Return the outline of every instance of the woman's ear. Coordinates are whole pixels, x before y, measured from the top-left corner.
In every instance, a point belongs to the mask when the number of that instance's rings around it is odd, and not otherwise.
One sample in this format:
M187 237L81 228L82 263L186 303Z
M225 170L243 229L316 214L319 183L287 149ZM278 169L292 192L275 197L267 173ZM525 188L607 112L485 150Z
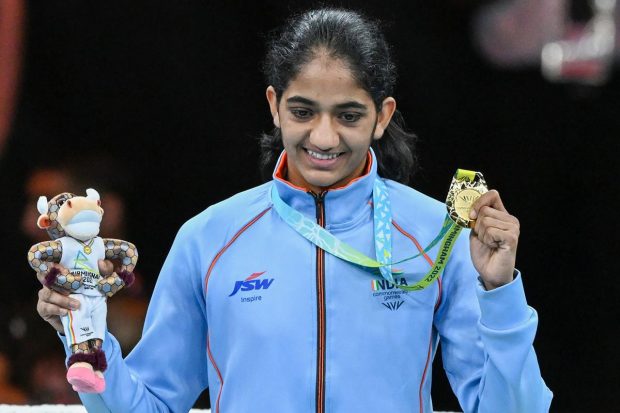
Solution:
M373 139L377 140L381 138L387 128L396 109L396 100L392 97L388 97L383 100L380 111L378 113L377 123L375 129Z
M280 128L280 124L278 108L278 101L276 92L272 85L267 87L266 92L266 96L269 104L271 115L272 113L273 122L275 127Z

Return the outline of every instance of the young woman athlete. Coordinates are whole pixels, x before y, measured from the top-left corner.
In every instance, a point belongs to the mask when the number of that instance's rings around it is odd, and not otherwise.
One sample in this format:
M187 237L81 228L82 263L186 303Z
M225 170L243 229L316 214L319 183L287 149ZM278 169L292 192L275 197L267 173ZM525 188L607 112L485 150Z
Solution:
M406 133L392 96L396 72L386 43L377 25L355 12L325 8L298 15L271 41L264 67L268 85L266 95L275 129L262 137L263 167L273 169L271 181L212 206L182 226L162 269L153 294L140 344L123 360L117 341L108 333L104 348L108 358L105 393L80 395L89 412L187 412L203 389L209 388L213 412L432 412L430 366L439 341L448 378L464 412L548 412L552 395L542 379L532 345L537 325L537 313L526 304L520 273L514 269L519 232L519 221L507 212L496 190L485 193L473 206L474 229L458 238L440 279L419 292L398 288L415 284L435 263L437 247L395 267L393 283L384 280L380 273L346 261L307 240L301 233L319 231L320 226L368 257L375 257L380 221L374 213L380 202L378 187L391 203L390 240L393 262L420 252L437 236L445 215L446 206L404 185L414 165L410 134ZM43 287L39 295L38 313L59 331L63 331L57 316L71 305L68 298ZM292 208L289 214L307 226L295 229L277 207L278 201Z

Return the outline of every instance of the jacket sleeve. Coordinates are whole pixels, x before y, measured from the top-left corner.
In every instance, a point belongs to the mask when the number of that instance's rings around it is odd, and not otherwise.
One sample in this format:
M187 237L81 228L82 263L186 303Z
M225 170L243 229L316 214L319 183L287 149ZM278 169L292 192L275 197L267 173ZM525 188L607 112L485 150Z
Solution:
M101 394L80 394L80 398L89 412L108 412L117 413L188 412L201 392L208 386L206 348L207 325L199 259L189 225L185 224L179 232L161 271L151 299L141 340L127 357L123 360L118 341L108 332L103 345L109 366L105 372L106 390Z
M468 238L464 233L459 241L459 250L455 251L448 264L443 279L443 301L436 315L435 325L440 336L443 362L450 383L465 413L537 413L548 412L553 395L542 379L533 345L538 320L536 311L527 305L521 277L518 272L512 283L487 292L478 280L478 275L469 257Z

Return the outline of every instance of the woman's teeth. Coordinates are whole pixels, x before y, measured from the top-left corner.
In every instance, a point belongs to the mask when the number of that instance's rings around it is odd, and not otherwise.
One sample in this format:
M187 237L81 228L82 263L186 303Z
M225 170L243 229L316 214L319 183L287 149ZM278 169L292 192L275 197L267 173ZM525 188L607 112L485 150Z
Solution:
M340 154L341 153L334 153L324 154L312 151L307 149L308 154L314 158L321 160L329 160L337 158Z

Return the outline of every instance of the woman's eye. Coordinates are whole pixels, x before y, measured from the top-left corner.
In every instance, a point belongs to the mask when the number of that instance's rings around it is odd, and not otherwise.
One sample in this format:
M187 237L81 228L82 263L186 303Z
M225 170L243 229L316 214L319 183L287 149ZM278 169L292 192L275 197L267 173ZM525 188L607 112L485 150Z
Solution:
M305 109L290 109L291 112L296 118L301 119L307 119L311 117L312 115L312 111Z
M341 119L348 123L352 123L357 121L361 118L361 114L357 113L352 113L348 112L346 113L342 113L340 116Z
M57 201L57 203L58 207L62 206L65 202L67 200L63 199L61 199Z

